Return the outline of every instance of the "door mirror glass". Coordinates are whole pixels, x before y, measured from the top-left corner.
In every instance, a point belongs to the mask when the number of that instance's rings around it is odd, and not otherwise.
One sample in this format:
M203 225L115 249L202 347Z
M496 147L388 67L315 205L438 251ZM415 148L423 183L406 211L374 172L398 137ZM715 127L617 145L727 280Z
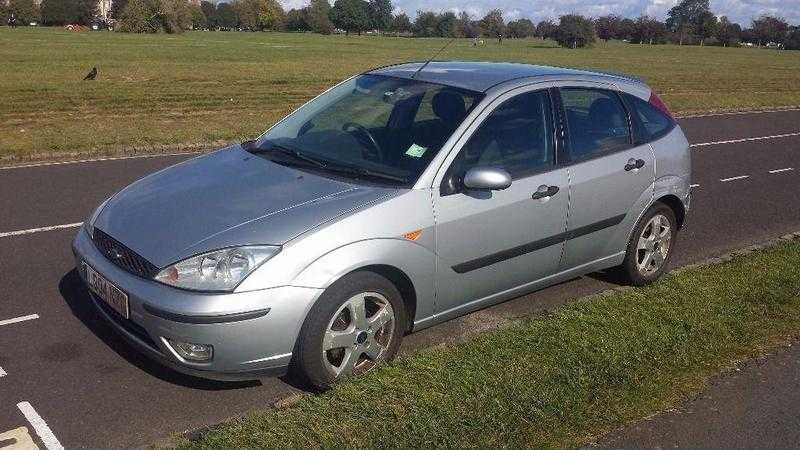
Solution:
M502 169L493 167L476 167L469 170L464 177L463 184L466 189L473 190L481 190L485 191L496 190L502 190L511 186L512 178L508 172Z

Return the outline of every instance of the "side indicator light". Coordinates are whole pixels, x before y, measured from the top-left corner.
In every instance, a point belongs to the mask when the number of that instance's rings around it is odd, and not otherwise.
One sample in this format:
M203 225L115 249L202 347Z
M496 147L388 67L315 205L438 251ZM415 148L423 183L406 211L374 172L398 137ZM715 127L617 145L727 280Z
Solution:
M422 230L417 230L404 234L403 237L408 240L413 241L414 241L418 240L422 233Z

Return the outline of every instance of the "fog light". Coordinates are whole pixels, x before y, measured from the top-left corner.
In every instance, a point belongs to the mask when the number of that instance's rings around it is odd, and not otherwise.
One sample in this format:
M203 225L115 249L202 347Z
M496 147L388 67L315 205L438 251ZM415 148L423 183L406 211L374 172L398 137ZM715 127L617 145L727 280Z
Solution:
M213 346L211 345L192 343L183 342L167 339L167 340L176 352L184 359L192 361L203 362L211 360L213 356Z

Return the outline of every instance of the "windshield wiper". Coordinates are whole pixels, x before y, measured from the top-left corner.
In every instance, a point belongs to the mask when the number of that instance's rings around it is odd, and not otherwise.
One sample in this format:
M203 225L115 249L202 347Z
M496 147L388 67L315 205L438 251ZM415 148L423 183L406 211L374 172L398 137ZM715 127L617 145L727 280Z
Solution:
M344 165L338 165L332 166L328 165L327 170L363 177L378 178L403 183L407 183L407 179L403 177L359 167Z
M277 153L299 160L330 172L342 173L362 177L378 178L406 184L407 180L403 177L359 167L344 164L320 158L316 158L308 155L291 146L283 144L271 144L267 147L256 147L251 143L247 142L248 146L243 148L252 153Z
M309 156L295 148L284 144L272 144L265 148L255 147L246 148L246 150L252 153L263 153L267 152L272 153L278 153L310 164L320 168L327 168L327 162L324 160Z

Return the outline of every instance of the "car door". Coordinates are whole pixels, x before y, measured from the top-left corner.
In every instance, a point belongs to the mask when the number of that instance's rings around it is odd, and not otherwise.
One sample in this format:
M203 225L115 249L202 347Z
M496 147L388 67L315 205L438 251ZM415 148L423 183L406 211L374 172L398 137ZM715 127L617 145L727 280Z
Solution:
M528 88L511 92L499 97L475 122L456 145L457 153L442 167L448 167L433 190L436 226L437 272L437 311L446 316L477 308L494 299L496 295L554 273L558 268L562 247L568 200L567 169L555 167L554 114L549 91ZM460 181L469 169L476 167L495 167L505 169L512 177L512 184L504 190L486 191L469 191L461 187Z
M605 260L615 262L625 249L629 232L639 215L651 200L655 173L653 152L649 145L635 145L630 117L618 93L611 88L585 87L562 87L558 90L566 141L559 159L569 171L570 185L570 206L567 223L568 236L562 261L562 270L593 263L602 265Z

